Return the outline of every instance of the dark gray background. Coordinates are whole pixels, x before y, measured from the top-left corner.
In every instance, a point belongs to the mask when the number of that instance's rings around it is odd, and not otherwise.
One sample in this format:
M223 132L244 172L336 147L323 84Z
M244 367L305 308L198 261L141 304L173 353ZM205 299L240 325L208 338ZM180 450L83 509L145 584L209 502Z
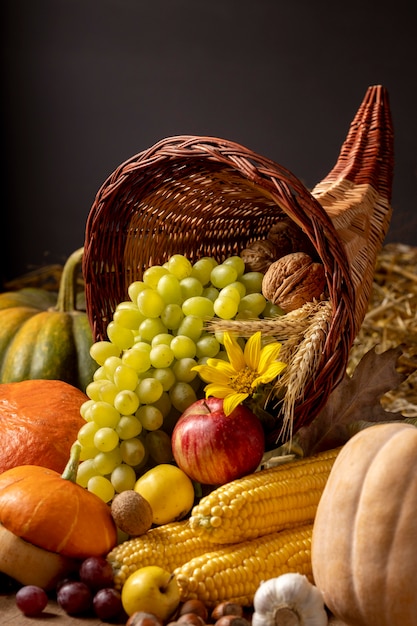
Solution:
M312 188L333 167L350 124L369 85L382 84L389 90L395 135L395 173L393 195L394 214L387 240L417 245L417 132L416 111L417 23L413 1L386 3L353 0L349 3L303 0L68 0L2 0L2 125L4 150L2 228L2 275L6 280L43 265L62 262L74 249L83 244L85 222L97 189L120 163L165 137L178 134L212 135L236 141L284 165Z

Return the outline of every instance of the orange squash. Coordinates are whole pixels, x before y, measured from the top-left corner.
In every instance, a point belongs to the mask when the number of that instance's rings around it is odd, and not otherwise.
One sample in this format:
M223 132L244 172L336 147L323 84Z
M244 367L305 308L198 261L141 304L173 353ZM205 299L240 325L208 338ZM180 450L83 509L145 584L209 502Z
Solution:
M313 529L312 552L312 564L315 583L322 593L326 604L335 616L350 626L417 626L417 595L416 591L417 567L417 428L409 424L397 422L374 425L361 431L345 444L334 464L319 504Z
M79 456L79 444L73 444L74 451L63 474L35 465L18 466L0 474L0 521L3 526L17 536L45 550L78 559L94 556L104 555L115 546L117 537L115 524L112 517L110 507L97 496L76 484L75 479Z
M78 568L81 560L90 556L105 556L117 543L117 532L110 507L97 496L75 483L81 445L74 443L72 449L70 459L62 475L44 467L29 465L14 467L0 475L0 570L23 584L34 584L51 590L58 580Z
M0 384L0 473L12 467L29 464L40 465L58 472L63 472L69 457L71 446L77 438L79 428L85 423L80 414L80 407L88 398L81 390L62 381L54 380L28 380L20 382Z

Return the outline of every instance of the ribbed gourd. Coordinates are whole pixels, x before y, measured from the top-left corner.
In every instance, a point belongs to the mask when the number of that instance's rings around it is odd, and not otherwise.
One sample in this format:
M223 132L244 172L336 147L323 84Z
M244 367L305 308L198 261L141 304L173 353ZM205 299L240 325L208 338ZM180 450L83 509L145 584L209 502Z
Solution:
M93 340L87 314L76 307L76 275L82 260L83 247L71 254L64 265L58 295L40 288L25 288L0 294L0 383L19 382L23 380L39 379L62 380L85 391L87 385L92 379L96 366L89 352Z

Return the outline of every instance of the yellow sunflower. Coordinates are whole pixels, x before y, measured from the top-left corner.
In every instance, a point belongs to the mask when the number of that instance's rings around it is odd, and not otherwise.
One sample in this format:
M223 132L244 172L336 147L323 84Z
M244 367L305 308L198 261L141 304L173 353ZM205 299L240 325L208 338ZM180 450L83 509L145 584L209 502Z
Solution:
M261 347L261 332L257 332L249 338L243 351L234 336L225 331L224 336L224 345L228 356L229 362L221 359L209 358L206 364L196 366L192 369L197 371L202 379L209 384L204 388L207 397L212 396L224 399L224 411L227 416L242 402L253 395L259 385L269 383L281 373L287 364L277 361L281 347L281 343L273 342Z

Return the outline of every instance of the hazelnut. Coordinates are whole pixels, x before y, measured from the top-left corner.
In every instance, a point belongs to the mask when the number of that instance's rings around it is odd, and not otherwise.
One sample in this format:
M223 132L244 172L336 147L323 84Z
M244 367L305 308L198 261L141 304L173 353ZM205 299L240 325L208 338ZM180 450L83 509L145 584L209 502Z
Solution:
M217 605L213 610L211 615L212 619L217 620L221 617L226 615L243 616L243 607L235 602L226 601Z
M163 622L154 614L143 611L139 611L132 614L127 621L126 626L163 626Z
M185 614L192 613L198 615L205 621L208 619L208 610L205 604L201 600L197 599L189 599L184 602L179 611L180 616Z
M262 284L263 296L287 312L292 311L315 299L319 299L323 293L326 285L324 267L322 263L313 262L311 257L302 251L286 255L274 262L268 269L264 276Z

